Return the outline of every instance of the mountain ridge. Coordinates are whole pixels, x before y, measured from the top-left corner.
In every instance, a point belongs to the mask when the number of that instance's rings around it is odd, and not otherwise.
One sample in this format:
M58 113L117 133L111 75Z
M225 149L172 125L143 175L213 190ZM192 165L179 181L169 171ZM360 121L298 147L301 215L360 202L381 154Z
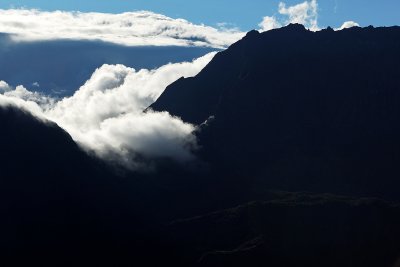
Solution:
M371 34L370 38L382 37L389 40L397 35L400 30L400 26L384 27L377 27L369 26L364 28L356 27L335 31L331 27L317 32L308 31L302 24L289 24L288 26L261 33L256 30L249 31L245 37L230 46L228 49L218 53L212 61L195 77L178 79L175 83L168 86L164 92L155 103L149 107L156 111L168 111L173 115L180 117L185 121L196 124L204 122L209 116L214 115L211 111L201 116L191 117L187 115L188 111L184 103L171 103L171 99L186 99L193 104L197 102L208 105L210 101L215 105L220 97L223 97L218 94L224 92L217 89L213 100L207 99L202 102L202 97L207 97L201 94L199 87L191 90L192 95L195 91L196 96L189 97L187 92L182 92L184 88L192 86L192 81L196 79L201 82L205 75L215 71L225 72L234 70L229 67L229 63L242 64L247 63L228 56L234 53L247 53L254 56L251 52L256 52L263 48L268 48L268 41L281 44L289 44L290 48L299 49L288 42L301 38L305 38L307 35L316 37L329 38L328 41L332 41L333 36L346 37L354 35L354 40L361 38L359 41L364 42L362 38ZM221 60L223 56L224 65L225 69L221 69L216 66ZM245 73L238 73L241 79L245 78ZM200 109L203 107L195 106L194 108ZM225 78L219 73L221 79ZM352 44L351 39L348 43ZM353 45L352 49L357 48ZM185 94L181 97L179 94ZM181 108L177 105L183 105Z

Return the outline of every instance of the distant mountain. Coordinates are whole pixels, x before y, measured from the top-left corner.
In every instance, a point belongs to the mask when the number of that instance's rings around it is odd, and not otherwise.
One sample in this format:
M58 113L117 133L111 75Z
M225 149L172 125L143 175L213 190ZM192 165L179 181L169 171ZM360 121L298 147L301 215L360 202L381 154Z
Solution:
M351 28L336 32L330 28L317 32L308 31L302 25L290 25L283 28L261 33L253 31L225 51L218 53L206 68L194 78L181 79L170 85L151 108L158 111L164 110L191 123L200 124L208 120L198 133L202 149L201 156L222 174L256 180L254 187L330 192L351 195L383 197L400 200L400 170L397 165L400 161L400 91L398 79L400 75L400 27L380 28Z

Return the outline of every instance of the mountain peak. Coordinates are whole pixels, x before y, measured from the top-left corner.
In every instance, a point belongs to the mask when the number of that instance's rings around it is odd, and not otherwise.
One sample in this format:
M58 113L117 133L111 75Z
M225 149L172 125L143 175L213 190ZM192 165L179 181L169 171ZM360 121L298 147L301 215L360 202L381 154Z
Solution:
M289 31L295 32L298 31L307 31L307 30L304 25L296 23L292 23L288 25L279 29Z
M245 38L250 38L258 36L260 34L259 31L255 30L253 30L249 31L246 35Z

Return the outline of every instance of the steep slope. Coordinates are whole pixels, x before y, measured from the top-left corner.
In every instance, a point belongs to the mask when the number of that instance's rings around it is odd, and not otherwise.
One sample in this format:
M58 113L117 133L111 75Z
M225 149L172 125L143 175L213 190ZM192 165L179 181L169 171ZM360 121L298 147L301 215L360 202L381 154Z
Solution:
M87 155L81 151L69 135L54 123L41 121L28 113L15 107L0 107L0 118L2 138L0 140L0 144L2 148L0 152L0 159L2 163L2 178L31 176L33 177L66 176L74 173L87 171L90 167L88 165L90 161Z
M156 240L151 239L149 230L156 221L149 221L148 208L144 203L143 195L150 190L132 174L129 181L123 179L96 160L90 157L78 147L68 134L54 123L41 121L25 111L11 107L0 107L0 209L2 216L0 223L0 266L22 266L33 264L44 266L109 266L120 263L145 261L150 262L146 253L158 253Z
M305 190L380 197L399 199L400 172L398 165L400 158L400 90L398 80L400 73L400 28L353 28L335 32L330 28L317 32L308 31L302 25L290 25L284 28L262 33L252 31L243 39L217 55L211 63L195 78L181 79L167 88L161 97L151 107L156 110L165 110L192 123L199 124L213 116L198 134L202 148L201 155L225 176L255 177L260 180L254 185L290 190Z

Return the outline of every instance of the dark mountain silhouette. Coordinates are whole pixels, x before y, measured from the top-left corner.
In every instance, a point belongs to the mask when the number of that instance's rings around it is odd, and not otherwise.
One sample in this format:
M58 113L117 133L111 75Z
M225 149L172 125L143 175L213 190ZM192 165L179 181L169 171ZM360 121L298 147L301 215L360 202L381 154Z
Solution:
M150 174L116 170L82 151L66 132L53 123L42 121L15 107L0 107L0 209L2 216L0 223L0 264L6 266L40 265L45 266L284 266L315 267L319 266L392 267L400 257L400 240L399 147L399 116L400 28L354 28L336 32L330 29L312 33L297 24L264 33L252 31L243 39L221 53L196 77L179 80L170 86L151 108L169 112L199 126L197 132L200 147L198 164L187 169L166 159L156 161L157 171Z
M204 159L220 172L247 179L256 178L255 187L263 186L286 190L307 190L364 196L375 196L399 200L400 172L398 165L400 154L400 94L398 79L400 72L400 27L380 28L353 28L335 32L330 28L317 32L308 31L302 25L290 25L283 28L262 33L253 31L225 51L219 53L202 72L193 78L181 79L169 86L151 108L158 111L166 110L188 122L199 124L211 117L198 133Z

